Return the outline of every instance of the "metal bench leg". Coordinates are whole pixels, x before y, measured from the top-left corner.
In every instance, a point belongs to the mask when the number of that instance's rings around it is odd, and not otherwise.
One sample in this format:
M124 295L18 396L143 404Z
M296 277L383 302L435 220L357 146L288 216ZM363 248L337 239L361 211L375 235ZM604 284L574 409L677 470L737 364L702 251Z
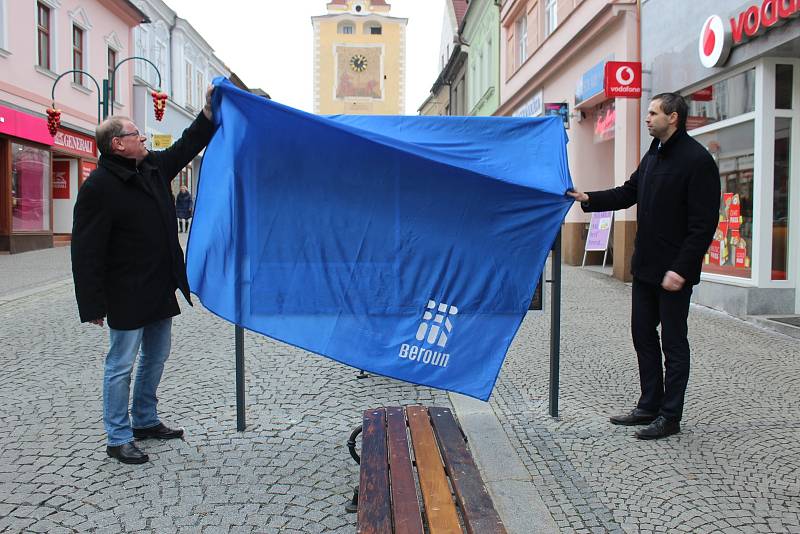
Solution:
M356 463L360 465L360 457L356 451L356 439L362 431L362 426L360 425L355 428L351 434L349 439L347 442L347 446L350 454ZM359 487L355 485L353 496L350 502L345 505L345 509L347 513L356 513L358 505Z
M345 505L345 509L346 513L356 513L358 508L359 487L355 485L353 496L351 501Z

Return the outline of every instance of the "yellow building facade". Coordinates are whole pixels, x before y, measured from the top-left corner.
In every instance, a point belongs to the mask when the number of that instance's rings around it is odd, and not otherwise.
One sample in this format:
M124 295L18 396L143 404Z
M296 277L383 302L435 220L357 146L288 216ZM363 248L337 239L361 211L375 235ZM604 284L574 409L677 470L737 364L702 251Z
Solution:
M327 3L327 14L312 17L314 36L314 112L320 114L367 114L390 115L405 114L406 19L389 16L391 6L384 0L334 0Z

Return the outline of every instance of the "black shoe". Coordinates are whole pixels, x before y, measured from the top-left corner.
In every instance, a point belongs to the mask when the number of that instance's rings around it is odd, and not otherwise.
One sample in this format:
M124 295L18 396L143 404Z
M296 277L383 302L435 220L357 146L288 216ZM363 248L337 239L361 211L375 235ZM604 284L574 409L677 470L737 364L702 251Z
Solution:
M149 456L136 447L134 443L130 442L119 446L107 446L107 455L125 464L142 464L149 461Z
M618 415L610 417L610 423L617 425L631 426L640 425L647 425L653 422L658 415L638 408L636 408L628 414L622 415Z
M133 431L134 438L139 440L150 439L178 439L183 437L184 431L182 428L172 429L166 426L162 423L160 423L156 426L142 429L138 429L134 428Z
M650 425L635 432L635 437L639 439L647 440L663 438L680 432L680 425L678 420L673 419L669 419L663 416L658 416Z

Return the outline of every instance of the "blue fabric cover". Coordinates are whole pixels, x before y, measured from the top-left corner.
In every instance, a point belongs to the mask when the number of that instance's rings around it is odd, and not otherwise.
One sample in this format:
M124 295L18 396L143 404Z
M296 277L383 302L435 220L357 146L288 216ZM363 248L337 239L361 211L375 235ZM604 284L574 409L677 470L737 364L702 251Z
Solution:
M242 327L372 373L488 399L512 339L526 313L551 245L572 202L564 193L572 186L566 155L566 135L560 118L385 116L316 116L242 91L220 77L214 81L214 119L220 127L205 152L188 247L187 270L191 289L209 310Z

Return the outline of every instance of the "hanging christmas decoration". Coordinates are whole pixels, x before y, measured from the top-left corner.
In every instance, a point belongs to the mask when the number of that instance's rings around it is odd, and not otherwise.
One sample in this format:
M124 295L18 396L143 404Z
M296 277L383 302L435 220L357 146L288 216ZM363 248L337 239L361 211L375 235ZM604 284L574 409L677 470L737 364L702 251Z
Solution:
M47 117L47 124L48 130L51 136L55 136L60 125L60 121L61 113L60 109L55 109L55 103L53 103L52 107L46 110Z
M167 93L163 92L159 90L152 90L151 95L153 100L155 117L157 121L161 121L163 117L166 106L166 102L168 97Z

